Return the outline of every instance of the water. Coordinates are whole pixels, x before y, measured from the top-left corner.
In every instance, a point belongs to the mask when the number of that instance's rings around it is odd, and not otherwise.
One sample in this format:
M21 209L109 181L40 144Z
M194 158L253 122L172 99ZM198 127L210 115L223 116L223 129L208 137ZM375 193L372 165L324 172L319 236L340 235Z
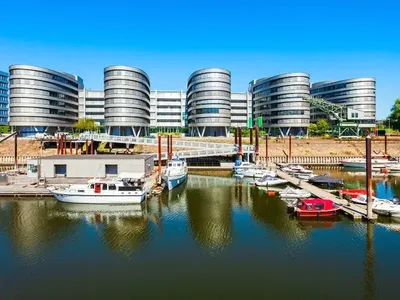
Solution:
M73 298L120 299L138 297L165 299L239 299L258 298L283 299L397 299L397 276L400 265L398 254L400 247L400 222L381 218L379 225L351 221L345 217L324 221L300 221L287 215L285 204L278 197L267 197L263 191L244 183L236 183L234 179L213 177L191 176L186 184L171 193L165 193L161 199L154 198L143 205L113 207L59 204L52 200L0 201L0 299L69 299ZM400 184L394 181L377 181L376 186L378 197L395 194L400 195ZM362 177L354 177L342 172L341 176L353 183L362 182Z

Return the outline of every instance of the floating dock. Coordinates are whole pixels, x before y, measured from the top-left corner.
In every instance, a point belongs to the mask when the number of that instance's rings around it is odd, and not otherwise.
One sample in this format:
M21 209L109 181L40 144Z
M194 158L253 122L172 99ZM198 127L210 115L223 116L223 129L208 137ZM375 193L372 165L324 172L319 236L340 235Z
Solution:
M309 183L298 178L296 178L282 171L277 169L276 172L279 177L284 179L296 186L309 192L313 195L320 198L324 199L328 199L333 201L337 204L341 206L341 211L346 215L350 217L355 220L360 219L367 219L367 212L366 207L359 205L351 203L345 199L341 199L327 191L317 187ZM372 219L377 219L377 215L373 213Z

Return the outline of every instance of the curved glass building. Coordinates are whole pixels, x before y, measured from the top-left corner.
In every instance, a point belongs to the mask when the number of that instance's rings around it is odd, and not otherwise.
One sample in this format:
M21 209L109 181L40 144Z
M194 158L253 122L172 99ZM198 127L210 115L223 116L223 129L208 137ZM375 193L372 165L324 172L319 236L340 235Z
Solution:
M260 118L262 121L262 127L266 130L268 134L273 136L302 135L307 135L310 118L310 108L309 103L303 99L310 95L310 78L308 73L288 73L271 77L261 78L250 83L250 89L253 99L253 118L256 124Z
M9 84L10 92L10 126L19 131L21 136L30 136L40 132L47 132L51 134L57 131L71 131L74 124L78 119L78 90L82 81L80 78L69 74L35 66L23 65L13 65L9 67L10 75L10 80Z
M150 117L150 81L148 75L142 70L137 68L125 66L109 66L104 69L104 98L105 102L104 119L104 123L107 128L109 134L131 136L149 135Z
M228 136L231 123L231 73L227 70L216 68L209 68L196 71L190 75L187 86L187 110L189 133L193 136Z
M360 127L374 127L376 120L376 82L375 78L355 78L351 79L336 81L325 81L312 84L311 91L311 96L322 98L333 103L347 106L348 107L363 112L360 118ZM316 121L321 118L327 118L327 116L320 111L312 107L311 117L312 121Z

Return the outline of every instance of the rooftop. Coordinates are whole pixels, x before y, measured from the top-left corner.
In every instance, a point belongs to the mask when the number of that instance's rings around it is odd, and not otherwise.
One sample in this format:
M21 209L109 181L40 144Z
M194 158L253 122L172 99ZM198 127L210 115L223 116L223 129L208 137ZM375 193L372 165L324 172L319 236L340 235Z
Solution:
M133 159L147 159L154 156L153 154L141 154L137 155L59 155L45 156L40 159L45 160L56 160L54 159L71 160L73 159L78 160L85 160L89 159L93 160L110 159L128 159L126 160Z

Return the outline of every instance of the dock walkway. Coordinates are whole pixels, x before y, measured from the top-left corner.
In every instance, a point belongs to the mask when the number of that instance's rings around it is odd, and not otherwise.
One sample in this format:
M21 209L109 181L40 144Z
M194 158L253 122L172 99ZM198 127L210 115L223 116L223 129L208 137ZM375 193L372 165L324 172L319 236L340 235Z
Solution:
M341 209L343 213L354 219L358 219L367 218L367 212L365 207L351 203L344 199L341 199L336 196L332 194L309 183L294 177L282 171L277 169L276 172L278 176L288 181L292 184L309 192L313 195L320 198L325 199L333 200L336 204L341 205ZM373 219L377 218L377 214L373 214Z

